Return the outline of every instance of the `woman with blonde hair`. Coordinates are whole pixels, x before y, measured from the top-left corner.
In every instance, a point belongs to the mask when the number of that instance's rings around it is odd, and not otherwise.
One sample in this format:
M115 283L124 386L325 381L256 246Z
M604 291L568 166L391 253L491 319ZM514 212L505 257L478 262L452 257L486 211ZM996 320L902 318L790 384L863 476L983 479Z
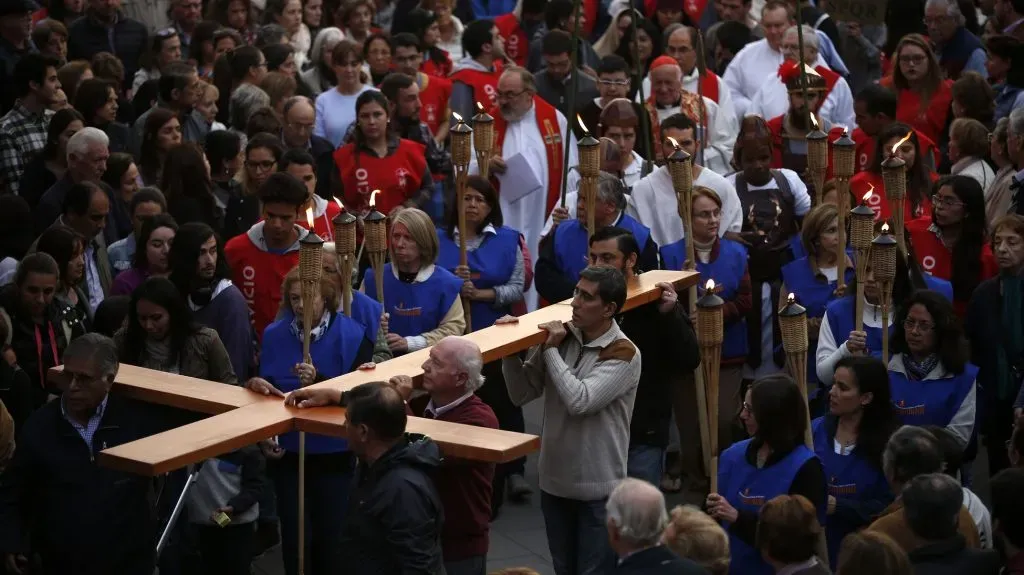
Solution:
M702 566L712 575L727 575L729 571L730 559L728 536L722 527L712 518L694 506L676 506L670 513L670 520L662 535L662 543L679 556L692 560Z
M990 135L987 128L980 121L970 118L962 117L952 121L949 132L948 156L952 166L950 171L951 175L960 175L970 177L979 183L987 198L992 185L995 181L995 173L985 159L990 149Z
M943 79L942 72L929 40L920 34L908 34L899 41L894 54L895 63L892 76L882 80L882 85L897 90L898 99L896 120L906 123L935 142L939 142L951 111L952 96L952 81Z
M383 279L384 310L389 316L388 344L393 353L397 355L419 350L437 343L446 336L464 334L466 325L460 295L464 281L442 267L435 265L440 249L436 229L429 215L417 208L405 208L393 215L388 241L391 261L384 266ZM377 299L377 284L373 273L367 271L361 290L368 296Z

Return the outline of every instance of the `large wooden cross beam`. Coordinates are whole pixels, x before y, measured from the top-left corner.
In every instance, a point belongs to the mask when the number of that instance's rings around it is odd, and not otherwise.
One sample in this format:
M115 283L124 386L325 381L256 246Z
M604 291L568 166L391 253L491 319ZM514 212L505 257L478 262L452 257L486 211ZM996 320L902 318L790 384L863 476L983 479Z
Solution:
M156 476L293 430L344 437L345 410L340 407L305 409L286 407L280 398L262 396L240 387L175 375L123 364L115 380L113 391L135 399L214 415L200 421L103 451L99 455L99 462L107 467L143 475ZM411 417L406 428L409 432L427 435L440 445L447 456L498 463L511 461L539 449L539 437L531 435ZM546 334L536 326L549 321L570 321L571 309L567 300L520 317L519 324L494 326L464 336L479 344L486 363L543 343ZM428 357L429 347L379 364L374 370L353 372L314 385L347 390L365 382L386 381L394 375L422 376L421 366ZM625 310L654 301L662 294L656 283L669 282L681 290L697 282L698 273L658 270L641 274L629 287ZM50 371L49 378L58 385L67 383L60 366Z

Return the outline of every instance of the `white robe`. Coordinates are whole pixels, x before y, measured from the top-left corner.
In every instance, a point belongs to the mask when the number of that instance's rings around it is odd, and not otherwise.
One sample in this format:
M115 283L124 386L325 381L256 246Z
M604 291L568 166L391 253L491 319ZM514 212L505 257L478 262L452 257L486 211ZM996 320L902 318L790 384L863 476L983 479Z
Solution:
M729 113L709 98L703 97L707 112L707 122L708 130L703 159L697 158L703 166L721 175L727 174L733 171L730 165L733 155L733 150L739 131L739 125L735 116ZM658 122L662 122L669 117L682 111L679 105L668 108L657 108Z
M536 262L539 255L539 242L547 214L546 206L549 174L545 143L538 125L534 105L521 120L508 123L503 143L502 158L506 159L521 153L533 169L537 179L542 184L539 191L522 197L510 203L503 194L499 199L504 224L522 233L526 241L532 260ZM563 144L569 144L569 168L576 166L578 161L576 140L568 130L566 119L557 109L556 113ZM524 295L528 311L537 310L537 293L534 285ZM477 174L479 170L476 160L475 150L471 150L470 174Z
M580 180L579 170L571 169L567 181L566 207L568 210L570 219L575 218L577 213L578 188ZM636 151L632 151L633 161L623 172L623 180L626 186L632 188L641 178L641 172L644 160ZM542 237L546 236L550 231L553 225L553 220L550 213L546 220L541 236Z
M849 85L844 78L840 77L824 101L819 111L819 115L834 126L838 125L853 129L856 125L853 96ZM789 108L788 90L780 79L776 76L773 81L768 82L757 92L752 100L748 114L756 114L761 116L767 121L786 113Z
M774 77L777 81L778 70L785 59L781 51L775 51L768 44L767 40L762 39L747 45L741 49L730 63L723 78L732 93L733 104L736 116L741 119L748 114L751 108L751 101L764 84ZM819 53L817 61L810 65L814 67L822 66L831 69Z
M720 76L718 79L719 95L717 103L719 107L726 113L726 118L731 112L733 120L737 123L736 131L738 135L738 129L739 117L736 113L732 98L731 91ZM698 71L696 67L692 73L683 77L682 86L684 90L695 94L699 94L698 81ZM651 94L651 83L649 73L643 80L642 90L644 98L649 98ZM640 93L638 91L637 100L639 102Z
M660 246L665 246L678 241L685 236L683 225L678 213L678 204L667 166L661 166L636 184L627 203L627 213L651 230L653 240ZM722 237L727 231L740 232L742 227L742 209L735 188L723 177L708 169L703 169L694 182L694 186L705 186L717 192L723 203L719 233Z

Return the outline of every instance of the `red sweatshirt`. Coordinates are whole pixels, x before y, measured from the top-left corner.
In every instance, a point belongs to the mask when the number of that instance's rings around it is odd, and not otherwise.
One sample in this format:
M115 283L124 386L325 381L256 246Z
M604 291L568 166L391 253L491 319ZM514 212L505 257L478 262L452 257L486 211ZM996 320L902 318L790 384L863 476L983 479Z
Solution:
M239 235L229 240L225 246L225 255L232 272L232 281L241 291L250 310L252 322L258 339L262 339L263 331L276 317L282 298L282 285L285 275L299 263L299 242L297 241L282 253L268 251L263 232L264 222L258 222L245 234ZM310 233L303 228L297 226L299 240Z
M340 213L341 209L335 202L326 200L318 196L313 196L314 204L313 206L314 218L313 232L326 242L330 241L334 241L332 220ZM310 229L304 215L296 222L306 229Z

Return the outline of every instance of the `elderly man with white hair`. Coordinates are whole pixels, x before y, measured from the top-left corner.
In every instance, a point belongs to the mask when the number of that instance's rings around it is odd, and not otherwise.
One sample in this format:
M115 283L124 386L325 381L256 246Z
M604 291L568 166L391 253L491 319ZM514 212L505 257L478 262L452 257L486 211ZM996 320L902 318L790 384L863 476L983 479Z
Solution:
M826 85L817 113L831 124L840 124L852 129L856 125L853 96L848 83L842 76L822 65L814 66L815 71L825 79ZM749 114L755 114L769 120L785 114L789 109L790 103L786 87L781 79L776 76L763 85L751 101ZM809 65L819 60L819 37L810 26L803 25L804 61ZM799 62L800 56L797 26L791 26L785 33L781 47L787 62Z
M606 503L607 525L610 545L618 557L617 566L613 572L617 574L674 575L697 575L707 573L705 569L691 560L679 557L661 543L662 534L668 523L665 500L660 490L649 483L638 479L626 478L614 489Z
M924 23L927 27L928 36L934 45L940 65L948 79L955 81L966 71L975 71L986 79L988 75L986 65L987 53L982 41L965 27L965 19L956 0L928 0L925 7Z
M64 176L49 188L41 197L35 211L36 230L39 233L51 226L60 214L67 193L74 184L85 182L95 183L107 189L101 178L106 169L106 163L109 156L109 137L100 129L93 127L86 127L74 134L68 141L66 148L67 169Z

